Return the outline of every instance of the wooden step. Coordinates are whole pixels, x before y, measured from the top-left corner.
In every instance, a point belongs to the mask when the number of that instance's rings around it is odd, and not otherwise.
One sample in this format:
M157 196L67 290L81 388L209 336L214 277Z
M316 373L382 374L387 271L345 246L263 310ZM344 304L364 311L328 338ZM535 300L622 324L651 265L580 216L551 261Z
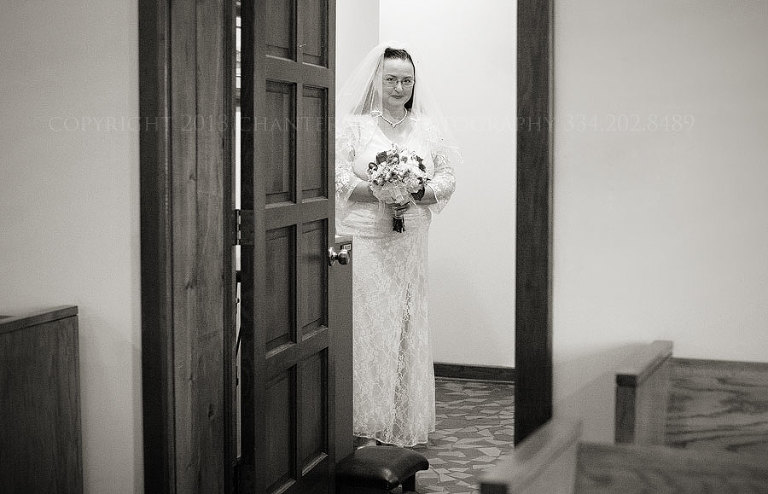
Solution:
M699 494L703 492L724 493L768 493L768 465L761 459L733 453L692 451L661 446L589 443L580 440L580 423L564 419L553 419L523 442L510 456L502 459L496 467L481 479L481 494L548 494L571 493L607 494L658 493Z

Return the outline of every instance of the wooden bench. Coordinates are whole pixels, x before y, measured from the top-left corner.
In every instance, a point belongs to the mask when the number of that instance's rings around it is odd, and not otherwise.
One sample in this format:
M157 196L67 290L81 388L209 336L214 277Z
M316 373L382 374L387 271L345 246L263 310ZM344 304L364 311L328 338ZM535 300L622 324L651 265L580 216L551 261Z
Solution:
M656 341L646 347L616 375L616 406L615 437L616 443L653 444L714 451L726 451L757 455L768 459L768 363L723 361L676 358L672 356L672 343Z
M65 306L13 316L0 316L0 493L83 493L79 358L77 306Z
M580 423L568 420L553 419L519 445L511 455L501 459L495 467L481 478L480 494L612 494L657 493L698 494L705 492L718 493L768 493L768 466L765 461L753 457L725 452L704 452L657 446L588 443L580 440Z

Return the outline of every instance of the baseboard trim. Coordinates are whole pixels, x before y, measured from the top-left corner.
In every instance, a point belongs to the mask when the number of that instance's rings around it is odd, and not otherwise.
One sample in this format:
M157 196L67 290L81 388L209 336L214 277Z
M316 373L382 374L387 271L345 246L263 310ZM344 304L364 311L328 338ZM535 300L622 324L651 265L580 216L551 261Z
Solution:
M511 367L493 366L481 366L458 364L439 363L437 361L434 365L435 377L493 382L515 383L515 369Z

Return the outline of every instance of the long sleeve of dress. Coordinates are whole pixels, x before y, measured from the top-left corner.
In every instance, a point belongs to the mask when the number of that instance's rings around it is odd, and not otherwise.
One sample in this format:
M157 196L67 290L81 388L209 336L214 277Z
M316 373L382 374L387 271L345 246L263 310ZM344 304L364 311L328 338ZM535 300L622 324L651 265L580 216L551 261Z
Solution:
M454 170L448 153L442 150L433 154L433 159L435 167L434 175L427 184L434 192L437 202L428 206L433 214L439 213L446 205L455 190L455 179Z
M349 212L350 202L349 198L355 188L362 180L354 174L353 168L353 164L355 157L355 149L358 139L353 127L348 126L337 136L335 150L335 187L336 213L337 223L345 218Z

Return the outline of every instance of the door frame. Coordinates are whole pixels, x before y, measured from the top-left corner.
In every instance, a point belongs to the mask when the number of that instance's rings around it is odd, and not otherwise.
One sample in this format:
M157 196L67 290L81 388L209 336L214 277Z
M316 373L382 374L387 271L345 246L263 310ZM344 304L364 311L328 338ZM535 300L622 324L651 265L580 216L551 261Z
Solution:
M553 100L554 78L553 62L554 14L553 0L517 0L517 195L516 218L516 298L515 335L515 414L514 433L516 445L551 418L553 409L552 318L552 304L553 158Z
M145 489L151 487L153 492L175 492L176 454L172 427L176 420L173 391L175 363L173 352L174 327L172 318L177 305L172 292L173 244L181 240L174 236L171 201L174 169L171 153L175 144L169 121L172 111L172 61L171 22L178 23L172 16L170 1L139 0L139 40L140 129L142 361ZM517 25L517 109L516 302L515 344L516 389L515 396L515 444L552 417L552 203L553 181L553 0L518 0ZM226 321L232 317L231 308L225 308L221 316ZM232 487L228 478L225 482L227 491ZM230 8L233 0L223 0ZM225 41L231 47L232 39Z
M200 492L223 493L234 492L235 424L233 400L234 358L235 340L233 328L235 318L232 258L234 232L233 207L223 195L233 178L229 166L214 170L196 166L200 163L229 163L234 131L226 126L234 112L232 97L234 78L231 58L221 56L234 50L234 0L138 0L139 60L141 296L143 447L144 491L153 493ZM221 73L198 70L199 61L220 60ZM200 251L221 261L213 263L198 262ZM215 365L218 360L231 366Z

